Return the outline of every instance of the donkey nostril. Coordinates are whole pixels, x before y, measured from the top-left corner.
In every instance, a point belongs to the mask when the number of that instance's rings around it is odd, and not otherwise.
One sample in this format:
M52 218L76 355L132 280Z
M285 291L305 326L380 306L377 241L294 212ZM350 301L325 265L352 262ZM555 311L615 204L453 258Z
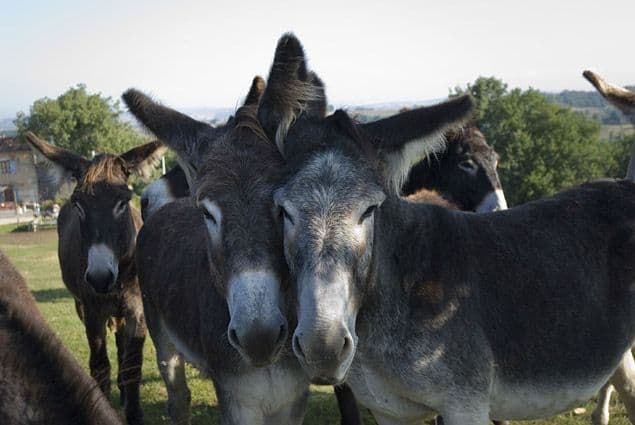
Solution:
M299 342L299 338L296 334L293 338L293 348L296 355L297 356L303 359L305 359L305 355L301 347L300 340Z
M286 340L287 334L287 329L286 325L281 325L279 330L279 334L277 339L276 341L276 345L280 345L281 344Z
M353 343L351 338L349 337L345 337L341 352L340 353L340 359L347 359L350 354L353 348Z
M232 328L233 329L230 329L228 337L230 341L230 343L236 347L238 347L242 348L242 346L240 343L236 330Z

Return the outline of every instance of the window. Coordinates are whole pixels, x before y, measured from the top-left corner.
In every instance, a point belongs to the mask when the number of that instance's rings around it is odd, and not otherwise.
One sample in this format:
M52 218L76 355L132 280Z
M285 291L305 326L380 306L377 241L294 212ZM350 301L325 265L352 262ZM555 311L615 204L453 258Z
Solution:
M0 174L2 175L6 175L10 174L11 168L10 164L10 160L0 160Z

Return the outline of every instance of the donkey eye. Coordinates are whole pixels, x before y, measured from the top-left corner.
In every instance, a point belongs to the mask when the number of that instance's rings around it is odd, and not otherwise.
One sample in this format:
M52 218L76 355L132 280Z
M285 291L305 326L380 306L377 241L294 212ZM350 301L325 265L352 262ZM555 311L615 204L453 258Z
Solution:
M377 208L377 205L373 205L369 207L368 207L365 212L361 215L358 224L360 224L361 225L365 220L374 215L375 212Z
M127 202L122 200L117 203L113 211L115 216L117 217L124 213L128 206L128 204Z
M281 206L279 207L280 211L280 216L282 220L289 221L293 226L294 222L293 219L286 209L284 207Z
M476 172L476 164L471 160L464 160L458 164L458 167L464 171L465 171L472 174Z
M205 218L206 219L210 221L215 225L217 225L218 224L216 219L212 213L205 208L202 208L202 211Z

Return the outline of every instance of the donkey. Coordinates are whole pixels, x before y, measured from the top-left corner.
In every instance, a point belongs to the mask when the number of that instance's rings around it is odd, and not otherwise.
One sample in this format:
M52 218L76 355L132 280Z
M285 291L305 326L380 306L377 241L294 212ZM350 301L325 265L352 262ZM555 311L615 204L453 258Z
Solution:
M346 380L358 400L372 411L380 424L413 424L438 411L448 425L469 423L484 425L492 419L527 419L551 416L593 396L615 371L635 340L635 296L631 290L635 275L635 184L630 181L599 181L582 185L552 197L497 213L471 214L431 205L408 202L398 196L403 180L420 155L439 148L438 133L469 115L472 105L468 97L460 97L430 108L420 108L364 125L354 123L343 110L321 121L300 116L293 122L277 118L297 115L297 103L278 104L277 113L260 117L271 138L276 133L287 163L283 184L275 191L274 199L284 217L284 250L297 297L297 323L292 342L293 350L313 384L333 384ZM306 87L299 72L296 83L278 89L283 91ZM304 61L297 41L295 61Z
M627 389L635 384L635 362L632 357L627 357L608 383L602 389L598 397L598 403L596 408L592 415L594 425L607 425L609 422L609 406L611 395L614 389L613 383L618 389L623 398L627 397L631 394ZM598 91L604 98L619 109L635 126L635 93L608 83L598 75L590 71L585 71L583 75ZM635 177L634 172L635 166L632 161L635 156L632 153L626 179L631 180ZM632 400L626 400L625 405L629 412L629 417L635 417L635 412L632 410L635 404Z
M407 196L415 195L414 199L425 201L429 193L424 190L437 192L446 200L444 204L465 211L486 212L507 209L507 204L497 171L499 156L492 147L488 145L483 134L472 124L447 131L445 137L447 141L445 150L438 154L437 162L432 158L426 158L414 166L410 172L407 180L402 189L402 195ZM432 200L436 196L431 194Z
M6 256L0 251L0 423L21 425L44 424L59 425L76 424L113 425L121 423L118 415L101 392L93 379L88 376L46 323L23 279L10 263Z
M119 368L117 381L128 424L144 423L139 400L143 348L146 330L134 259L136 235L141 225L140 213L130 202L133 192L126 183L131 173L143 174L166 149L158 141L136 147L121 155L100 154L91 161L69 151L44 142L31 133L27 133L26 138L33 148L50 161L58 178L68 173L78 181L69 201L61 207L58 222L58 253L63 281L75 299L76 312L84 324L90 349L89 371L106 396L110 395L110 367L106 347L106 325L114 318Z
M189 187L184 169L180 165L176 165L165 174L147 186L142 193L141 198L141 212L144 222L160 208L167 203L173 202L177 199L189 196Z
M180 157L194 163L193 152L206 152L193 182L191 197L167 204L150 216L138 238L137 259L141 286L149 331L157 349L157 361L168 391L168 410L173 423L190 423L190 394L184 376L184 358L212 379L218 396L221 419L223 424L299 424L303 422L309 391L309 383L290 347L287 299L285 293L288 286L287 272L282 255L281 218L273 205L272 190L279 183L282 158L276 147L266 136L257 119L256 112L265 82L258 76L254 81L244 106L238 110L227 132L219 138L212 127L159 104L132 88L123 95L125 103L140 122L177 152ZM326 105L319 95L307 105L309 114L317 119L324 116ZM279 45L269 77L273 84L285 84L277 74L284 74L284 69L278 69L282 52ZM265 112L272 106L261 105Z
M496 169L499 157L493 148L489 146L481 132L472 124L448 131L444 135L447 141L445 150L441 153L425 159L415 165L402 189L402 195L411 201L436 204L448 208L479 212L487 212L508 209ZM345 383L334 387L342 415L342 425L361 425L361 418L357 412L355 400L350 389ZM496 424L507 424L496 420Z

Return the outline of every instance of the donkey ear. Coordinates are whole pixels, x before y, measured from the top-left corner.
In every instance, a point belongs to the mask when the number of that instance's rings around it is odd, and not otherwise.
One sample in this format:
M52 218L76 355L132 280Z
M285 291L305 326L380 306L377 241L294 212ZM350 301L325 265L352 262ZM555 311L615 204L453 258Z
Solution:
M319 112L319 108L313 102L324 101L324 90L318 77L307 71L305 56L302 45L293 34L284 34L278 42L268 78L267 85L260 104L258 116L260 122L270 140L274 140L282 152L282 143L292 122L304 111L308 111L312 113Z
M616 107L635 125L635 93L623 88L616 86L605 81L603 78L591 71L587 70L582 74L596 89L606 100Z
M314 91L313 97L307 101L305 108L305 113L310 116L317 118L322 118L326 117L327 103L324 83L315 72L311 71L309 73L309 79Z
M369 123L363 124L363 128L375 143L383 162L388 186L398 193L412 166L431 153L438 151L444 147L443 133L452 126L459 125L468 118L473 108L473 102L469 96L461 96L437 105L409 110L390 117Z
M152 169L156 161L166 152L167 148L165 145L158 141L154 141L137 147L136 147L120 155L119 158L122 159L125 165L126 172L129 174L133 173L147 178L151 175Z
M46 168L45 177L47 181L58 187L69 177L73 177L79 182L89 165L90 161L70 151L48 143L40 139L30 131L25 134L26 140L35 151L44 156L46 160L44 164Z
M243 106L251 106L258 105L265 89L265 82L263 78L259 76L255 76L253 80L249 91L245 99Z
M214 129L208 124L195 120L188 116L170 108L164 106L154 101L150 97L135 89L129 89L122 96L131 113L151 132L171 148L184 160L192 164L198 164L200 154L199 145L207 142L207 135L214 133Z

